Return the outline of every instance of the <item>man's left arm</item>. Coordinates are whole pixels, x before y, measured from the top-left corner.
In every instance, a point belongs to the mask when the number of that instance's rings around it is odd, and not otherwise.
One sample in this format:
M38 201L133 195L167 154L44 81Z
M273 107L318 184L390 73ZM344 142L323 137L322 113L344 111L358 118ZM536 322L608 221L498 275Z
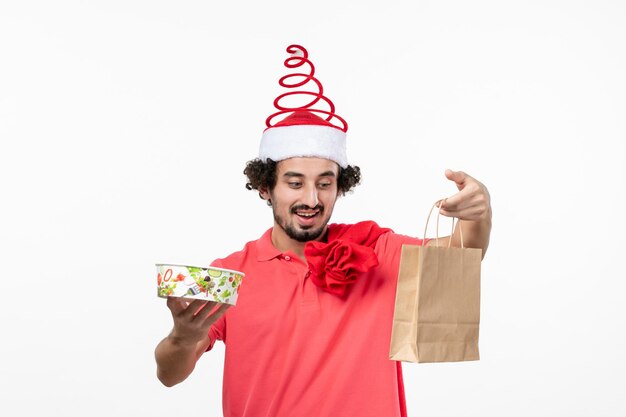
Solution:
M462 227L463 235L463 243L465 247L482 248L482 257L484 258L489 242L492 223L492 212L489 192L483 184L469 175L461 171L446 170L445 174L447 178L455 183L459 192L438 203L441 215L460 219L453 232L451 245L455 247L461 247L460 227ZM439 238L438 246L448 246L448 238ZM428 243L435 245L435 239Z

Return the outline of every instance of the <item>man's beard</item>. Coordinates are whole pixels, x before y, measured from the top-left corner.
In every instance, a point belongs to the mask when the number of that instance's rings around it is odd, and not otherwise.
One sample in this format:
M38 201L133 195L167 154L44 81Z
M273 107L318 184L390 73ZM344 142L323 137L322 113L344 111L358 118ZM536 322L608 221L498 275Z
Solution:
M306 242L314 240L320 237L324 231L329 219L327 219L318 229L306 229L308 226L304 226L304 229L298 229L292 224L286 224L281 217L277 215L276 210L273 210L273 213L275 221L285 232L290 238L299 242ZM300 209L311 209L307 206L297 206L290 209L291 213L295 215L295 212ZM317 215L321 217L323 215L324 211L323 207L318 205L313 209L319 209L319 213Z

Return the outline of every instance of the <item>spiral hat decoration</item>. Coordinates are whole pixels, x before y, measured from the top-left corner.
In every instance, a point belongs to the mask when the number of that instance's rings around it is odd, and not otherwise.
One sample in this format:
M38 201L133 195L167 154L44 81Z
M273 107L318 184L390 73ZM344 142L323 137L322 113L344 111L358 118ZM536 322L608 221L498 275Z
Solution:
M291 56L284 61L285 68L308 72L294 72L279 78L279 86L296 90L286 92L278 96L274 101L274 106L278 111L270 115L266 120L266 128L262 135L259 153L259 158L264 161L271 159L277 161L294 157L317 157L333 160L344 168L348 165L346 151L346 134L348 127L347 122L335 113L335 107L332 101L325 96L321 82L315 76L315 67L309 59L307 50L299 45L289 45L286 50ZM299 106L288 106L280 102L289 97L307 99L306 103ZM283 115L288 115L279 121L273 124L274 119ZM312 87L315 91L307 91L300 87ZM329 110L319 109L320 105L326 106Z

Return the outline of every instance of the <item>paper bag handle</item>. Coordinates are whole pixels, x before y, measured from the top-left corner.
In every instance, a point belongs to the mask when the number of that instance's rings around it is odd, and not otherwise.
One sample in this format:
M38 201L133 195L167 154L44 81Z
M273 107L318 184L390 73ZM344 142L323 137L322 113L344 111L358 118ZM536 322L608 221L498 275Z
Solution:
M443 200L439 200L434 203L430 210L426 222L422 242L423 247L426 239L426 233L429 221L433 210L439 203L445 201ZM441 206L439 208L436 225L436 244L438 247L439 231L439 221L441 213ZM460 219L458 224L460 232L461 248L464 248L463 234ZM453 216L452 221L452 231L449 238L448 247L451 247L452 236L454 232L454 227L455 219Z

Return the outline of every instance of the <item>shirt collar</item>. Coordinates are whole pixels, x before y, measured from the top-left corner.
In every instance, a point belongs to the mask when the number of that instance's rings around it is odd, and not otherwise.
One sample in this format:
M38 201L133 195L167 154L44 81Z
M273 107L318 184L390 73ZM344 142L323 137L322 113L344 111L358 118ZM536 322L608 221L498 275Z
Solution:
M278 257L283 254L276 248L274 246L271 240L272 227L265 232L257 242L257 261L267 261Z

